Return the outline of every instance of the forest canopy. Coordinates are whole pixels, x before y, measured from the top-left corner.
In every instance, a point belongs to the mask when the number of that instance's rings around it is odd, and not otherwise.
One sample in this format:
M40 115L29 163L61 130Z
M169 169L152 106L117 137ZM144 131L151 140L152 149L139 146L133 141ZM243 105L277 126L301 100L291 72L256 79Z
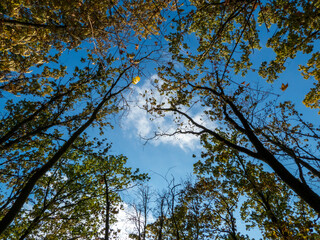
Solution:
M0 239L117 239L120 235L114 227L119 213L126 203L121 192L137 187L136 203L131 206L134 216L130 219L136 230L127 236L132 239L253 239L248 230L257 232L265 239L316 239L320 234L320 193L319 189L320 167L320 131L318 118L320 111L320 51L319 47L320 27L320 2L308 0L241 0L184 0L180 1L162 0L99 1L95 0L60 1L3 0L0 4L0 95L1 99L0 146ZM109 138L114 127L130 108L129 98L142 82L148 81L152 88L139 92L143 102L136 102L151 121L171 117L175 128L158 128L152 136L144 136L147 141L168 137L193 135L201 141L201 154L195 157L193 178L177 183L176 179L166 179L167 187L153 195L146 183L149 175L126 165L127 158L121 154L113 154ZM295 94L286 94L294 88ZM238 227L241 221L246 228Z

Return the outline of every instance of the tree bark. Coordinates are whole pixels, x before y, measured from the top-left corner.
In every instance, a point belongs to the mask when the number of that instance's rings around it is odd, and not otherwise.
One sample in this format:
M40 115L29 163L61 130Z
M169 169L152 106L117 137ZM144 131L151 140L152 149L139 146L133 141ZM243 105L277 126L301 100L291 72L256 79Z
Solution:
M64 29L67 27L63 25L53 25L41 24L28 22L24 22L16 20L10 19L0 19L0 22L5 25L7 26L14 27L30 27L34 28L51 29L53 28L58 29Z
M110 218L110 205L109 192L109 188L106 176L106 174L104 174L105 191L106 204L106 208L105 225L105 240L109 240Z

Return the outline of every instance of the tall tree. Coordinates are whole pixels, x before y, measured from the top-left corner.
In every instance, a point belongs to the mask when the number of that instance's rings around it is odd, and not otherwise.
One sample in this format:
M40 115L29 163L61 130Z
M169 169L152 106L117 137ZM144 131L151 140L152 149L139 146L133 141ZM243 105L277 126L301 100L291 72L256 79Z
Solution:
M126 159L124 156L116 156L108 155L110 147L102 148L91 144L84 149L79 147L72 150L65 155L59 164L54 167L39 181L35 192L32 197L28 202L28 207L19 213L19 217L6 231L3 236L7 239L26 239L42 237L49 239L60 238L58 239L73 238L94 238L112 235L112 226L116 219L115 217L121 204L120 192L132 187L147 178L146 174L141 174L137 171L133 172L131 168L125 167ZM117 233L116 228L113 233Z
M212 1L208 2L198 1L190 1L191 6L187 8L181 7L179 16L176 20L175 31L167 36L171 46L172 60L165 66L159 67L159 74L158 88L161 94L167 96L161 100L148 97L146 106L147 110L157 116L161 116L169 112L173 113L177 122L177 133L194 134L199 135L205 140L204 144L218 145L223 144L245 156L256 159L268 166L304 201L320 214L320 197L316 190L316 182L319 178L319 157L316 152L319 145L319 128L303 120L302 116L294 109L294 105L289 101L277 103L276 94L268 93L258 86L253 79L259 77L253 73L256 69L256 63L252 63L250 59L256 49L260 49L257 19L263 26L269 22L264 22L265 8L271 5L275 7L284 7L277 1L268 2L264 7L260 1ZM272 76L284 69L271 68L267 71L263 70L266 63L261 63L259 73L265 77ZM299 1L303 6L315 3L311 1ZM279 16L277 24L284 28L284 23ZM191 41L186 39L190 34L194 36ZM294 24L297 19L292 18L290 23ZM193 117L196 114L201 115L201 119ZM254 13L259 14L259 18L255 17ZM296 168L289 167L292 163ZM286 90L284 84L281 90ZM240 72L244 78L239 77ZM292 0L292 5L297 2Z
M130 221L134 226L134 232L129 234L129 238L133 239L142 240L146 240L147 232L148 232L147 228L148 218L150 214L150 213L151 191L149 186L147 185L142 185L138 188L136 196L137 197L131 205L130 207L132 208L132 213L130 217Z
M263 164L259 164L256 160L252 161L244 158L235 151L229 149L224 145L214 146L206 145L206 151L202 153L203 160L195 164L195 169L198 174L200 185L222 188L220 191L235 192L240 196L241 201L237 202L238 208L240 212L241 218L246 224L247 229L255 227L259 228L264 238L269 239L292 239L307 238L314 239L319 233L319 220L316 212L294 194L292 190L285 184L281 180L276 174L265 170Z
M34 132L34 122L31 122L29 130L31 134L25 134L24 124L16 123L22 131L24 141L18 141L12 140L6 141L2 153L9 161L3 161L2 183L3 182L13 187L11 193L15 197L10 201L12 205L1 221L1 233L13 221L39 180L51 169L72 146L79 136L84 133L89 126L96 121L102 120L103 114L114 110L106 108L106 103L116 100L115 97L128 87L130 83L117 90L115 88L124 74L128 69L127 67L114 81L106 92L102 93L101 99L96 103L88 104L84 108L82 112L76 114L75 117L66 115L65 109L70 109L78 102L74 102L71 106L69 101L58 104L55 110L60 112L52 115L47 109L47 114L44 119L39 118L39 124L46 124L44 127L40 125ZM46 122L52 118L57 123L47 125ZM21 120L14 116L15 121ZM60 121L66 123L60 125ZM33 116L33 111L29 115ZM85 95L89 92L83 92ZM18 107L21 106L19 101Z
M152 59L152 54L161 48L157 46L148 47L141 39L156 33L161 19L161 10L167 7L169 2L160 1L156 4L152 1L137 1L105 2L97 1L77 1L70 3L63 1L5 1L0 3L1 15L1 96L4 100L1 118L0 137L1 170L0 175L1 187L8 190L2 192L1 199L2 208L0 223L0 235L13 222L28 201L32 200L42 178L54 167L73 149L75 142L84 147L88 145L87 141L98 141L98 139L89 139L85 133L91 127L99 127L101 135L111 123L108 118L112 114L116 113L124 106L123 95L125 91L129 90L132 83L136 84L145 62ZM63 65L62 53L67 54L66 49L70 50L75 58L80 57L76 65Z

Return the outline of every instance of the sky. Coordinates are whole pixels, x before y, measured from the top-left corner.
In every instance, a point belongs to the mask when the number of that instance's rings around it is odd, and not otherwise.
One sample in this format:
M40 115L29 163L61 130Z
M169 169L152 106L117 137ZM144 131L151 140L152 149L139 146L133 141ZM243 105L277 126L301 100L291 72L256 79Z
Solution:
M193 173L193 164L200 159L200 155L202 148L198 137L193 135L186 135L164 136L152 139L155 132L159 132L159 127L162 131L173 132L176 126L170 115L164 118L155 119L150 122L150 117L143 108L145 102L141 94L146 90L154 89L152 82L157 78L153 64L146 69L150 74L142 76L140 82L132 86L126 97L129 105L127 109L114 119L114 129L108 128L104 135L112 145L109 153L117 155L122 154L128 158L127 166L134 168L139 168L141 172L149 174L150 179L148 185L156 192L166 188L167 184L166 179L170 181L173 177L177 182L181 182ZM298 110L303 112L309 121L317 121L318 115L316 110L307 109L302 102L303 98L312 86L313 80L304 80L298 70L298 64L306 63L306 55L301 54L293 61L288 61L287 65L287 69L284 74L280 74L280 79L273 84L268 84L256 74L252 73L245 78L238 76L233 77L241 83L244 79L247 81L259 81L263 86L279 95L279 100L291 100L295 103ZM126 240L129 232L134 231L134 226L128 220L132 211L129 205L124 203L125 210L120 212L118 216L119 222L113 227L122 229L118 239ZM256 51L252 58L253 62L261 62L262 60L271 59L273 56L267 48L263 47L261 51ZM67 63L70 68L77 63L79 58L71 53L63 56L61 63ZM243 233L247 233L244 222L240 220L238 223L239 231ZM261 236L257 228L250 231L250 236L259 238ZM99 135L97 130L92 128L87 131L89 135L93 137ZM290 83L286 91L280 91L281 83ZM128 193L123 195L125 201L132 202L132 196ZM193 111L192 115L196 120L200 121L201 115ZM155 94L158 100L166 100L158 94ZM212 128L214 128L214 123L210 123ZM204 121L203 124L209 124Z
M193 135L186 135L164 136L153 139L148 139L153 137L158 127L167 130L171 132L175 129L175 125L170 116L163 118L156 119L152 121L149 120L150 116L142 107L144 103L144 99L140 94L146 89L152 89L152 81L157 77L154 75L148 79L144 79L136 85L133 85L131 92L128 95L130 108L118 118L113 130L109 129L105 135L112 144L110 154L122 154L128 157L128 165L135 168L139 168L143 172L147 172L151 178L149 184L158 189L165 187L165 182L164 178L173 176L177 179L184 178L193 171L193 163L195 163L195 158L191 155L200 153L201 148L199 138ZM92 134L96 134L94 131Z
M128 96L130 109L118 119L119 123L114 126L114 130L108 130L106 136L113 145L110 151L111 154L122 154L128 157L127 165L134 168L138 168L143 172L148 173L151 178L148 183L156 192L166 188L167 184L165 179L169 180L174 177L179 182L188 177L193 171L193 164L200 159L201 147L198 136L188 135L179 135L168 137L162 137L147 141L143 138L152 137L157 128L165 129L169 131L174 129L175 125L170 116L152 121L149 120L149 115L142 108L144 101L140 94L146 89L152 89L152 82L157 76L153 75L149 78L142 79L138 84L133 86ZM317 112L305 108L302 103L303 97L311 86L312 81L308 81L299 76L296 70L296 63L288 64L289 72L286 76L291 78L289 88L284 92L280 91L281 82L274 85L275 91L280 94L280 99L291 99L296 102L298 108L301 108L310 120L317 118ZM132 210L129 205L125 204L125 210L119 212L119 222L113 227L121 229L120 239L126 239L127 233L134 230L134 226L128 221L128 219ZM239 230L243 233L249 233L245 228L245 224L241 219L238 223ZM261 237L259 229L254 229L250 231L250 236L259 238ZM132 197L126 198L127 194L124 199L130 202ZM198 114L194 114L195 118L199 118ZM157 96L158 100L162 97ZM197 156L195 159L193 153ZM283 81L287 81L285 77Z

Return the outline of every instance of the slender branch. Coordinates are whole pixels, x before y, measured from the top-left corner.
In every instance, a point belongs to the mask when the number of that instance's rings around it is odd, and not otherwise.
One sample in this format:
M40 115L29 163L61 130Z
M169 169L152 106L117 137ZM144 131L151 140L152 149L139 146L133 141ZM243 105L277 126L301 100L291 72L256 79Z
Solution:
M24 22L16 20L10 19L0 19L0 23L1 23L7 26L14 27L30 27L34 28L49 29L66 29L67 27L68 26L62 25L53 25L43 24L28 22Z
M243 147L237 145L231 142L223 137L217 133L196 122L194 119L187 114L175 108L158 108L160 109L155 109L153 110L167 111L171 111L176 112L184 116L185 117L193 124L197 127L203 130L202 132L198 133L199 134L207 133L215 137L218 141L222 142L228 146L241 152L245 153L250 156L256 158L260 159L259 155L256 153L250 150Z
M176 112L184 116L193 124L212 136L219 141L234 149L239 151L245 153L250 156L263 161L268 164L281 179L292 188L292 190L314 209L318 213L320 214L320 196L315 192L306 184L300 181L294 176L288 170L277 158L267 149L265 147L255 134L245 117L240 111L230 98L224 94L223 90L220 86L220 90L219 94L216 90L210 88L204 87L197 87L211 91L215 95L219 96L223 102L227 103L230 107L235 115L239 120L243 126L246 135L249 139L252 144L257 151L258 152L253 152L250 150L235 144L226 139L217 133L211 130L206 128L202 125L193 120L190 116L183 112L175 108L160 108L155 110L171 111Z

